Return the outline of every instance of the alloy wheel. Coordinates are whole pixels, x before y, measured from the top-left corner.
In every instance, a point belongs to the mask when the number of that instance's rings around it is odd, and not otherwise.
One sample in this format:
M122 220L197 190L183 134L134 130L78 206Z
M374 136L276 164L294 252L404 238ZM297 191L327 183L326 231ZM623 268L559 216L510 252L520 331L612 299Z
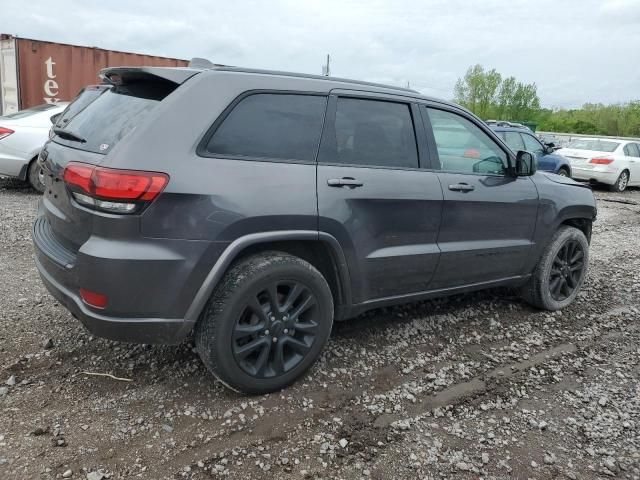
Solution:
M584 269L584 253L582 245L577 240L569 240L560 248L553 262L549 278L549 291L554 300L559 301L564 301L572 295L578 286Z
M619 191L623 191L625 190L628 183L628 175L626 172L622 172L618 181L618 189Z
M297 281L272 282L260 289L256 295L249 298L234 326L232 341L232 350L234 358L242 370L255 378L271 378L285 374L297 366L305 357L312 347L318 332L319 307L315 296L309 287Z

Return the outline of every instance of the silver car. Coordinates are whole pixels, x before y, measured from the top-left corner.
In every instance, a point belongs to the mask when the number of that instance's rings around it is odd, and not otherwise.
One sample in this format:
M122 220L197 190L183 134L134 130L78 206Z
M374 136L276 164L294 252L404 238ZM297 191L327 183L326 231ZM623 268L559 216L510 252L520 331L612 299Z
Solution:
M56 104L45 104L0 117L0 176L6 176L18 178L27 181L37 190L42 192L44 188L42 170L38 165L36 160L44 144L48 139L48 134L52 124L52 118L61 113L67 106L68 102L61 102Z

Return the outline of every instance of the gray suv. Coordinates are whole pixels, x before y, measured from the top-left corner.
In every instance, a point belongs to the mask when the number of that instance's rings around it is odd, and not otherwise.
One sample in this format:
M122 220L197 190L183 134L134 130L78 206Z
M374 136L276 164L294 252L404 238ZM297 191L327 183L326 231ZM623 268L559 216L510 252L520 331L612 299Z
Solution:
M46 176L46 188L33 229L37 267L49 291L95 335L128 342L177 344L194 331L196 347L206 367L230 388L251 394L279 390L298 378L315 362L329 337L333 321L346 319L377 307L498 286L518 287L528 303L548 311L562 308L573 302L585 278L589 257L588 244L597 208L592 190L569 179L537 171L530 152L513 152L482 121L461 107L405 89L327 77L223 67L201 68L121 68L108 68L100 74L109 87L55 128L39 159Z

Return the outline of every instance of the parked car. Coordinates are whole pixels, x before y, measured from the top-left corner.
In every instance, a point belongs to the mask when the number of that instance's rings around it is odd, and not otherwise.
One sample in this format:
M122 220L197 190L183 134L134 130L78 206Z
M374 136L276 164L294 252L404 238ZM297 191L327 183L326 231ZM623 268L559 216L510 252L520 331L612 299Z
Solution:
M560 149L557 153L570 159L574 178L608 185L612 191L622 192L629 186L640 186L640 141L592 138L576 138L564 148Z
M520 150L530 151L535 154L538 164L538 169L569 177L573 176L569 160L556 152L554 144L552 143L546 145L541 142L530 129L524 126L519 126L506 122L488 123L491 129L499 135L515 153Z
M69 103L59 103L57 104L45 104L28 109L22 110L6 116L0 117L0 176L14 177L30 183L32 187L40 192L44 190L42 172L36 161L37 157L48 138L49 131L52 126L52 118L63 111Z
M519 288L527 301L538 308L556 310L571 304L580 289L588 266L591 226L597 212L592 189L570 179L535 171L534 157L526 151L513 152L485 123L461 107L405 89L327 77L233 68L121 68L104 69L102 76L113 85L56 131L40 156L48 185L33 230L37 267L48 290L95 335L123 341L147 343L179 343L194 329L197 350L209 370L230 388L251 394L279 390L298 378L316 361L329 337L333 321L346 319L377 307L504 285Z

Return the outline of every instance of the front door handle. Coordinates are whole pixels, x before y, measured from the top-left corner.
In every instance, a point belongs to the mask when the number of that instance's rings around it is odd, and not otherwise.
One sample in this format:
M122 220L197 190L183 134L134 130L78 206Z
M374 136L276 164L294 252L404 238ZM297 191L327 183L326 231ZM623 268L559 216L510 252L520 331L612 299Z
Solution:
M354 188L363 186L363 183L359 181L352 177L344 177L337 179L327 179L327 185L331 187L345 187Z
M464 183L461 183L457 184L449 185L448 189L452 191L467 192L472 191L476 188L474 186Z

